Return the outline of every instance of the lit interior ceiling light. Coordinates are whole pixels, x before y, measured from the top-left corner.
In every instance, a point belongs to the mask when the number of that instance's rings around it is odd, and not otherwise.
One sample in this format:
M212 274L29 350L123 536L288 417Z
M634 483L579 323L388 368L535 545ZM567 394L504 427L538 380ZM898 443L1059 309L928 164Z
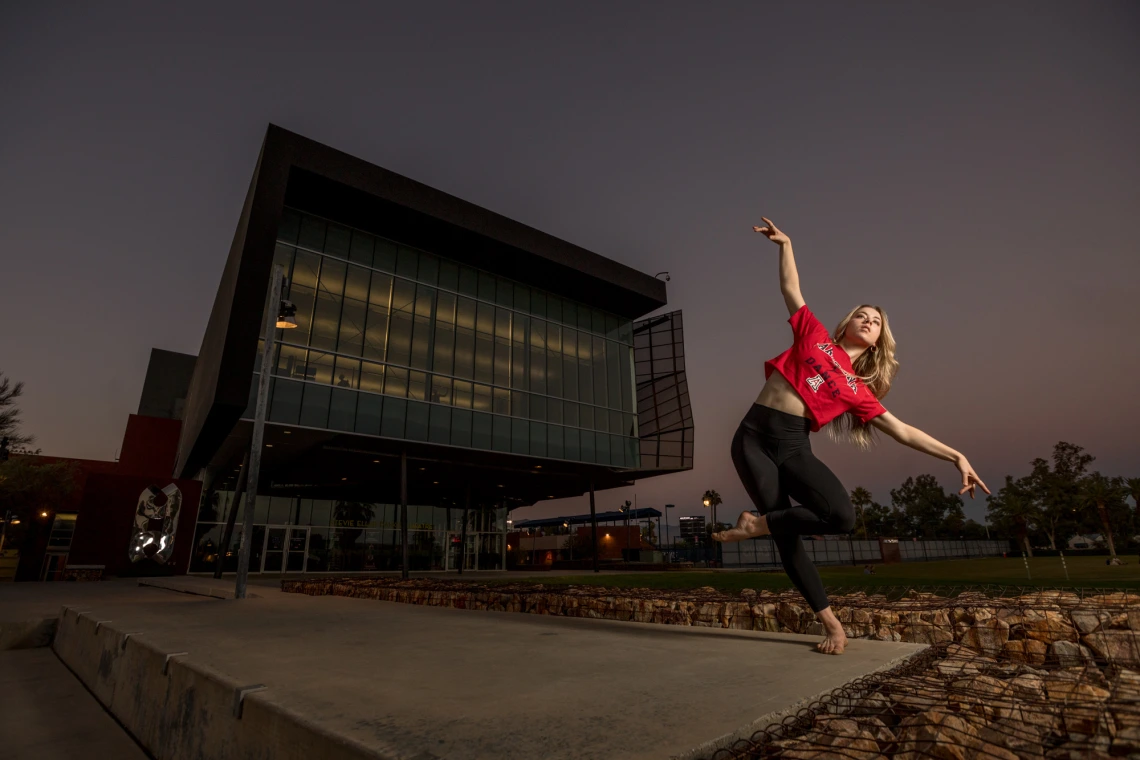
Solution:
M273 447L273 444L265 444L266 447L269 448Z
M295 320L296 306L291 302L287 300L282 300L276 322L276 327L286 329L296 328L298 326Z

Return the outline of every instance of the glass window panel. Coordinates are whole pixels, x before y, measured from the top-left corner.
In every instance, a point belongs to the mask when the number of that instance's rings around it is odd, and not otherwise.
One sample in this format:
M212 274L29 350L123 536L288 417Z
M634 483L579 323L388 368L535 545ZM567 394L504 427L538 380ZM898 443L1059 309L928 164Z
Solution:
M328 419L328 429L351 431L355 428L356 404L358 394L354 391L341 388L333 388Z
M371 277L363 354L367 358L384 360L392 285L392 278L388 275L374 272Z
M478 290L478 275L477 271L469 267L461 266L459 273L459 292L465 295L473 296L477 296Z
M406 397L408 390L408 370L401 368L391 366L387 366L385 371L384 392L385 395L400 397Z
M380 432L383 397L376 395L362 392L359 396L356 413L355 432L377 436Z
M417 250L401 245L398 248L396 263L396 273L402 276L414 280L417 274L419 254Z
M563 355L562 366L563 398L575 401L579 400L578 387L578 364L576 356L577 352L577 334L575 330L564 329L562 334L563 340Z
M595 434L588 430L582 430L580 433L579 447L580 445L580 461L589 462L597 462L595 447Z
M516 312L528 312L530 305L530 289L520 284L514 284L513 307Z
M510 416L510 395L508 390L504 388L496 387L493 390L493 411L498 414Z
M373 257L373 266L386 272L391 273L396 272L397 246L390 241L378 238L376 238Z
M333 223L329 223L327 229L324 250L326 254L340 258L345 259L349 257L351 230L343 226Z
M546 376L546 323L541 320L533 320L530 326L530 349L529 353L530 389L537 393L547 393Z
M298 241L298 245L318 252L323 250L324 244L326 224L323 220L308 215L304 215L301 220L300 231Z
M335 355L330 353L320 351L310 350L307 359L307 363L303 371L305 379L322 384L332 384Z
M366 266L371 267L373 262L373 252L375 239L371 235L357 230L353 230L350 248L349 259L354 262Z
M547 316L546 301L546 295L543 291L533 290L531 293L531 313L537 316L545 318Z
M607 406L616 409L622 409L621 396L620 365L618 360L619 350L618 344L612 341L603 341L606 355L606 367Z
M546 419L550 422L559 424L563 423L563 401L552 398L545 398L546 415Z
M623 433L622 414L620 411L612 410L608 412L609 423L606 429L611 433L618 434Z
M331 387L311 384L305 384L305 390L303 396L299 424L307 427L323 428L327 427Z
M529 454L535 456L547 456L546 424L541 422L531 421L529 424Z
M478 412L473 412L472 447L478 449L486 449L488 450L492 448L492 415L488 413Z
M511 352L511 343L509 338L494 337L494 361L493 366L494 378L493 382L498 385L505 386L509 386L511 378L510 366Z
M388 342L388 362L405 365L410 364L412 331L414 319L415 285L405 280L396 278L394 282L392 306Z
M433 375L431 379L431 391L429 400L434 403L448 404L452 404L452 395L451 390L452 382L451 378L439 375Z
M432 368L437 372L448 374L453 374L454 366L454 345L455 331L454 322L455 296L440 290L438 297Z
M562 299L550 294L547 299L546 311L548 319L552 322L563 323L563 318Z
M439 273L439 288L454 291L458 291L459 269L458 264L441 258Z
M525 419L511 419L511 449L512 453L521 454L526 454L530 453L529 439L530 427L529 421Z
M496 451L506 452L510 452L510 444L511 422L510 418L496 414L492 416L493 420L492 439L492 449Z
M563 410L563 425L574 427L579 427L579 405L573 402L563 402L562 406Z
M569 460L576 461L581 461L581 455L579 435L579 430L575 428L563 427L564 443L564 457Z
M560 459L565 457L563 442L563 430L562 426L550 424L545 426L547 441L547 456Z
M426 400L427 396L427 391L428 377L425 372L411 371L409 374L408 389L408 398L420 401Z
M289 298L297 308L295 317L298 327L290 329L290 342L308 344L311 331L321 257L315 254L298 251L295 258Z
M606 332L606 323L604 314L598 310L590 309L591 323L591 328L594 333L601 336L604 336Z
M513 306L513 294L514 288L513 283L507 280L499 278L496 284L496 295L495 300L498 305L507 307L509 308Z
M494 334L494 329L495 307L489 304L478 302L477 307L476 330L480 333L490 336Z
M440 262L439 258L434 255L424 252L420 252L419 269L416 278L419 282L434 286L438 284Z
M295 243L299 232L301 217L299 213L291 209L284 209L280 226L278 232L278 239L290 243Z
M292 378L303 378L306 365L306 349L289 345L280 345L277 362L276 375Z
M492 395L490 386L478 384L474 384L473 408L479 411L491 412L491 404Z
M624 421L623 424L622 435L629 437L638 437L637 420L636 415L626 414L622 416Z
M406 399L386 398L384 402L380 435L388 437L403 438L407 406Z
M437 405L430 405L429 432L429 440L432 442L446 444L450 443L450 421L452 410L450 407Z
M435 288L419 285L417 291L415 309L413 338L411 352L411 366L421 369L427 369L429 365L432 332L431 323L431 317L434 307Z
M609 435L609 448L610 464L614 466L623 467L628 467L625 457L626 449L623 437L616 435Z
M631 412L635 411L632 389L633 377L631 363L631 349L625 346L618 346L618 357L620 388L621 409L626 412Z
M322 262L311 336L310 345L319 348L336 349L343 290L347 264L326 258Z
M360 381L359 389L376 393L382 393L384 388L384 366L379 364L363 362L361 366Z
M349 266L342 309L338 347L338 352L360 355L364 342L370 274L369 270L353 266Z
M460 380L454 380L454 405L458 407L471 408L473 404L473 388L472 383Z
M257 495L254 504L254 522L262 524L266 523L268 517L271 498L267 495ZM240 534L234 536L233 542L235 546L239 545ZM261 544L255 541L256 550L261 550ZM257 533L251 534L256 537Z
M478 296L480 300L493 303L495 299L495 277L487 272L478 271Z
M408 401L405 437L410 440L421 441L427 440L429 423L430 407L425 403L414 401Z
M531 395L529 399L529 418L533 420L542 421L546 421L546 416L547 398L539 395Z
M528 378L528 369L526 359L528 351L527 333L529 317L519 314L514 314L512 322L511 367L511 387L525 391L529 387Z
M458 377L470 380L474 377L475 342L475 334L471 331L464 328L457 328L455 339L455 355L454 374Z
M595 335L592 339L593 347L592 358L593 392L593 402L602 407L607 405L607 378L605 354L605 340Z
M284 287L282 298L289 299L289 284L291 280L291 271L295 253L295 249L291 246L279 244L275 247L274 262L274 266L279 264L282 266L285 278Z
M625 438L626 451L625 460L627 467L640 468L639 445L639 439L635 438Z
M511 416L524 419L529 417L529 403L528 394L515 391L510 392L510 412Z
M609 446L609 435L606 433L595 433L595 462L602 464L611 464Z
M605 324L605 334L608 339L613 340L619 340L619 328L620 322L615 316L608 314L604 314Z
M475 333L475 369L474 380L485 383L492 383L494 379L494 365L493 361L494 343L492 337L481 333Z
M451 433L451 445L467 447L472 447L472 412L467 409L461 409L457 408L452 410Z
M594 426L594 407L583 404L578 406L579 418L579 427L588 430L592 430Z
M299 382L280 379L271 380L272 390L271 403L269 417L270 421L297 425L300 412L303 384Z
M338 356L336 358L334 374L335 380L334 385L340 388L350 388L355 389L359 388L361 364L359 360Z

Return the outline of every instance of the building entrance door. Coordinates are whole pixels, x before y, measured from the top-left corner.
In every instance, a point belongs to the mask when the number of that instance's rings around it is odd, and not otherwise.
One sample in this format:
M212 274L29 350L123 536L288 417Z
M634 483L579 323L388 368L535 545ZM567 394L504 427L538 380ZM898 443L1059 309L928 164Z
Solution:
M262 573L305 572L307 564L307 555L310 528L306 527L286 526L266 526L261 569Z
M462 534L458 532L447 532L446 537L447 548L445 570L457 570L463 561L462 569L469 570L476 569L476 533L468 533L466 547L462 547Z

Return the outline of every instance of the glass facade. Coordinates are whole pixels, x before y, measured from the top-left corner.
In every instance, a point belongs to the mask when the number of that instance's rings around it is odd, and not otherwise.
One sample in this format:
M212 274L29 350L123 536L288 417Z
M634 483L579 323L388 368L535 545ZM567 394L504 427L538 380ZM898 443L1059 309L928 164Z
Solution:
M268 420L273 422L637 469L640 461L633 359L632 321L414 248L287 208L278 237L274 260L284 267L288 281L284 297L296 304L297 328L277 332ZM255 378L246 417L252 417Z
M683 322L681 312L676 311L642 320L634 324L634 345L641 467L646 470L692 469L694 452L694 427L688 391L683 340Z
M399 505L350 501L259 495L254 506L254 525L251 548L251 572L385 571L401 569L402 551ZM468 510L467 551L462 553L458 545L463 528L463 509L408 504L409 570L440 570L457 568L463 553L467 569L502 569L507 513L506 507ZM233 491L216 491L210 502L203 505L197 526L189 572L207 572L215 570L228 512L233 504ZM223 565L226 572L236 571L241 522L239 518Z

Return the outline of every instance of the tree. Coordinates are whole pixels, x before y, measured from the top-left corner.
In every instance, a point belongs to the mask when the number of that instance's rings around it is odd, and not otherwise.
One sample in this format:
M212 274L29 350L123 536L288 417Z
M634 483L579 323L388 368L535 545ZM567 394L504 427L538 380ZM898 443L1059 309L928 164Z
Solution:
M1015 536L1028 555L1032 557L1032 549L1028 537L1030 531L1036 529L1037 523L1040 517L1038 509L1022 482L1015 482L1011 476L1007 475L1005 484L998 492L987 497L987 507L990 523L998 530Z
M1061 441L1054 446L1051 469L1049 461L1039 458L1032 461L1032 473L1021 481L1024 488L1037 505L1039 513L1039 526L1047 535L1051 549L1056 549L1058 540L1062 542L1078 531L1077 511L1080 504L1080 480L1086 473L1087 466L1095 459L1092 455L1082 453L1083 447Z
M872 503L872 493L860 486L854 489L850 495L851 501L856 510L857 515L861 524L861 529L857 527L856 534L856 538L864 538L868 537L865 512Z
M890 509L876 502L872 501L863 511L863 518L866 524L866 529L868 533L867 537L889 535L896 532L892 530L891 515Z
M914 478L908 478L900 488L890 490L893 505L905 513L909 527L916 533L928 538L936 538L940 530L946 530L944 525L948 514L964 522L961 498L956 494L947 494L934 476L929 474L924 474Z
M34 436L24 435L19 432L19 410L15 404L15 400L22 395L24 384L19 382L12 385L6 376L0 371L0 439L7 439L8 446L14 449L27 446L34 441Z
M714 531L719 529L717 526L716 511L716 507L723 502L717 491L709 489L703 494L702 503L705 507L711 509L712 519L712 526L714 526Z
M0 463L0 517L9 510L21 519L18 525L8 527L4 546L11 548L20 548L28 541L34 541L40 523L37 519L40 512L47 511L50 515L62 506L69 504L78 486L81 470L73 462L43 463L30 456L18 456Z
M1082 480L1081 496L1085 505L1094 507L1103 527L1105 539L1111 556L1115 559L1116 555L1109 509L1115 502L1122 502L1125 491L1122 478L1108 478L1095 471Z
M1140 477L1134 477L1125 479L1125 488L1133 500L1134 504L1135 520L1140 523Z

